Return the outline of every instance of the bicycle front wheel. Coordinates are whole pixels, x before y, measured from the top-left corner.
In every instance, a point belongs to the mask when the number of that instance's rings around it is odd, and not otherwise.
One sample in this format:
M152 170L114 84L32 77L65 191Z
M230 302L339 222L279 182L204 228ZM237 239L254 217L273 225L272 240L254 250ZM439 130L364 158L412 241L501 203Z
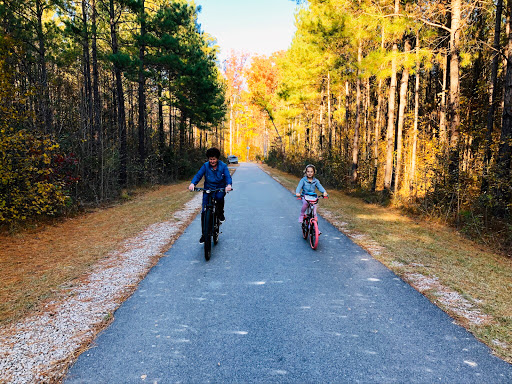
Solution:
M310 239L310 244L312 249L316 250L316 249L318 245L318 241L319 233L318 224L316 220L312 220L310 224L310 235L309 233Z
M214 216L213 233L213 242L215 246L218 242L219 235L220 229L220 223L219 219L217 215Z
M307 239L309 230L309 218L305 217L304 218L302 224L302 230L303 238L306 239Z
M204 252L205 260L207 261L210 259L211 253L212 228L213 224L212 217L212 213L209 209L205 213L204 227L203 231L204 237Z

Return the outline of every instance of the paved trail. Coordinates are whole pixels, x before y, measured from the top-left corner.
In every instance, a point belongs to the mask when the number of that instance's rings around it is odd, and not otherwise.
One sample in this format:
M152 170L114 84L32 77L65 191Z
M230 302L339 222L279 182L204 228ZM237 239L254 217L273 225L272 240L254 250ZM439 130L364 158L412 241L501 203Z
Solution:
M318 250L314 252L302 238L297 218L300 205L291 194L255 165L241 164L234 176L234 190L226 200L226 221L223 225L219 244L214 247L211 260L205 263L202 246L198 242L200 235L200 220L199 216L148 275L133 296L116 312L113 324L99 336L91 349L83 353L69 372L65 383L82 383L265 382L283 382L444 383L512 383L512 366L491 355L490 350L462 328L454 324L452 319L321 218L319 223L322 233Z

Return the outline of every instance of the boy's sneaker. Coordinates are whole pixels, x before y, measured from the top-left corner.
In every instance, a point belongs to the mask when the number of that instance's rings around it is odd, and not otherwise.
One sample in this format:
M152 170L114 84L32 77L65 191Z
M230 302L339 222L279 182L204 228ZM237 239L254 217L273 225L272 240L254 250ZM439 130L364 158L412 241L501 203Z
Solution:
M222 222L226 221L225 220L224 212L221 212L217 215L219 216L219 220Z
M201 235L201 237L199 241L199 243L204 243L205 240L204 235Z

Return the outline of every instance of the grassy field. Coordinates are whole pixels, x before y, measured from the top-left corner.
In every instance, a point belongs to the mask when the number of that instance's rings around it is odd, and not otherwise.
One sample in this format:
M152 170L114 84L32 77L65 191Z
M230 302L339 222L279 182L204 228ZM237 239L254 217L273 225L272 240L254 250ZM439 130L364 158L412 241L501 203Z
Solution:
M134 236L152 224L166 221L189 200L195 195L186 190L190 182L184 182L147 191L141 191L132 198L127 199L115 206L80 215L74 218L70 218L55 224L18 232L14 235L0 234L0 273L2 280L0 287L0 326L18 320L32 310L36 309L43 300L57 296L62 285L83 275L97 261L107 256L108 253L118 248L124 240Z
M451 228L407 216L395 209L365 203L360 199L348 196L338 191L328 190L330 198L321 202L319 212L394 272L410 282L413 275L417 285L422 283L417 281L418 276L424 276L423 281L436 281L434 288L420 291L437 304L491 348L495 354L512 363L512 260L474 243L464 238ZM478 317L478 322L468 321L461 313L469 309L454 302L449 305L441 299L448 292L456 292L470 304L471 310L482 315ZM294 191L300 178L266 166L261 167L289 189Z

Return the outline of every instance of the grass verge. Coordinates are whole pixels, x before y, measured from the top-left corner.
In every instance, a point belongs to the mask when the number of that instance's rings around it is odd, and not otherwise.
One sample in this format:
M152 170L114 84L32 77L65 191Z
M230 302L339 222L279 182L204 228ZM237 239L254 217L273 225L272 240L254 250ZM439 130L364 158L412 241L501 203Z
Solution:
M367 203L357 198L348 196L339 191L329 191L329 199L323 201L318 211L339 229L351 237L353 241L367 250L377 259L416 288L492 349L496 355L512 364L512 260L496 253L490 249L467 240L453 229L441 225L405 215L398 210ZM295 191L299 178L264 165L261 167L289 190Z
M36 309L43 300L57 296L64 284L80 277L89 270L94 263L103 258L122 244L124 240L136 235L152 224L169 220L175 212L181 209L186 202L193 198L194 194L187 191L189 181L157 188L137 194L132 199L106 209L99 209L55 224L29 230L25 230L12 235L0 233L0 273L2 280L0 287L0 326L20 319L32 310Z

